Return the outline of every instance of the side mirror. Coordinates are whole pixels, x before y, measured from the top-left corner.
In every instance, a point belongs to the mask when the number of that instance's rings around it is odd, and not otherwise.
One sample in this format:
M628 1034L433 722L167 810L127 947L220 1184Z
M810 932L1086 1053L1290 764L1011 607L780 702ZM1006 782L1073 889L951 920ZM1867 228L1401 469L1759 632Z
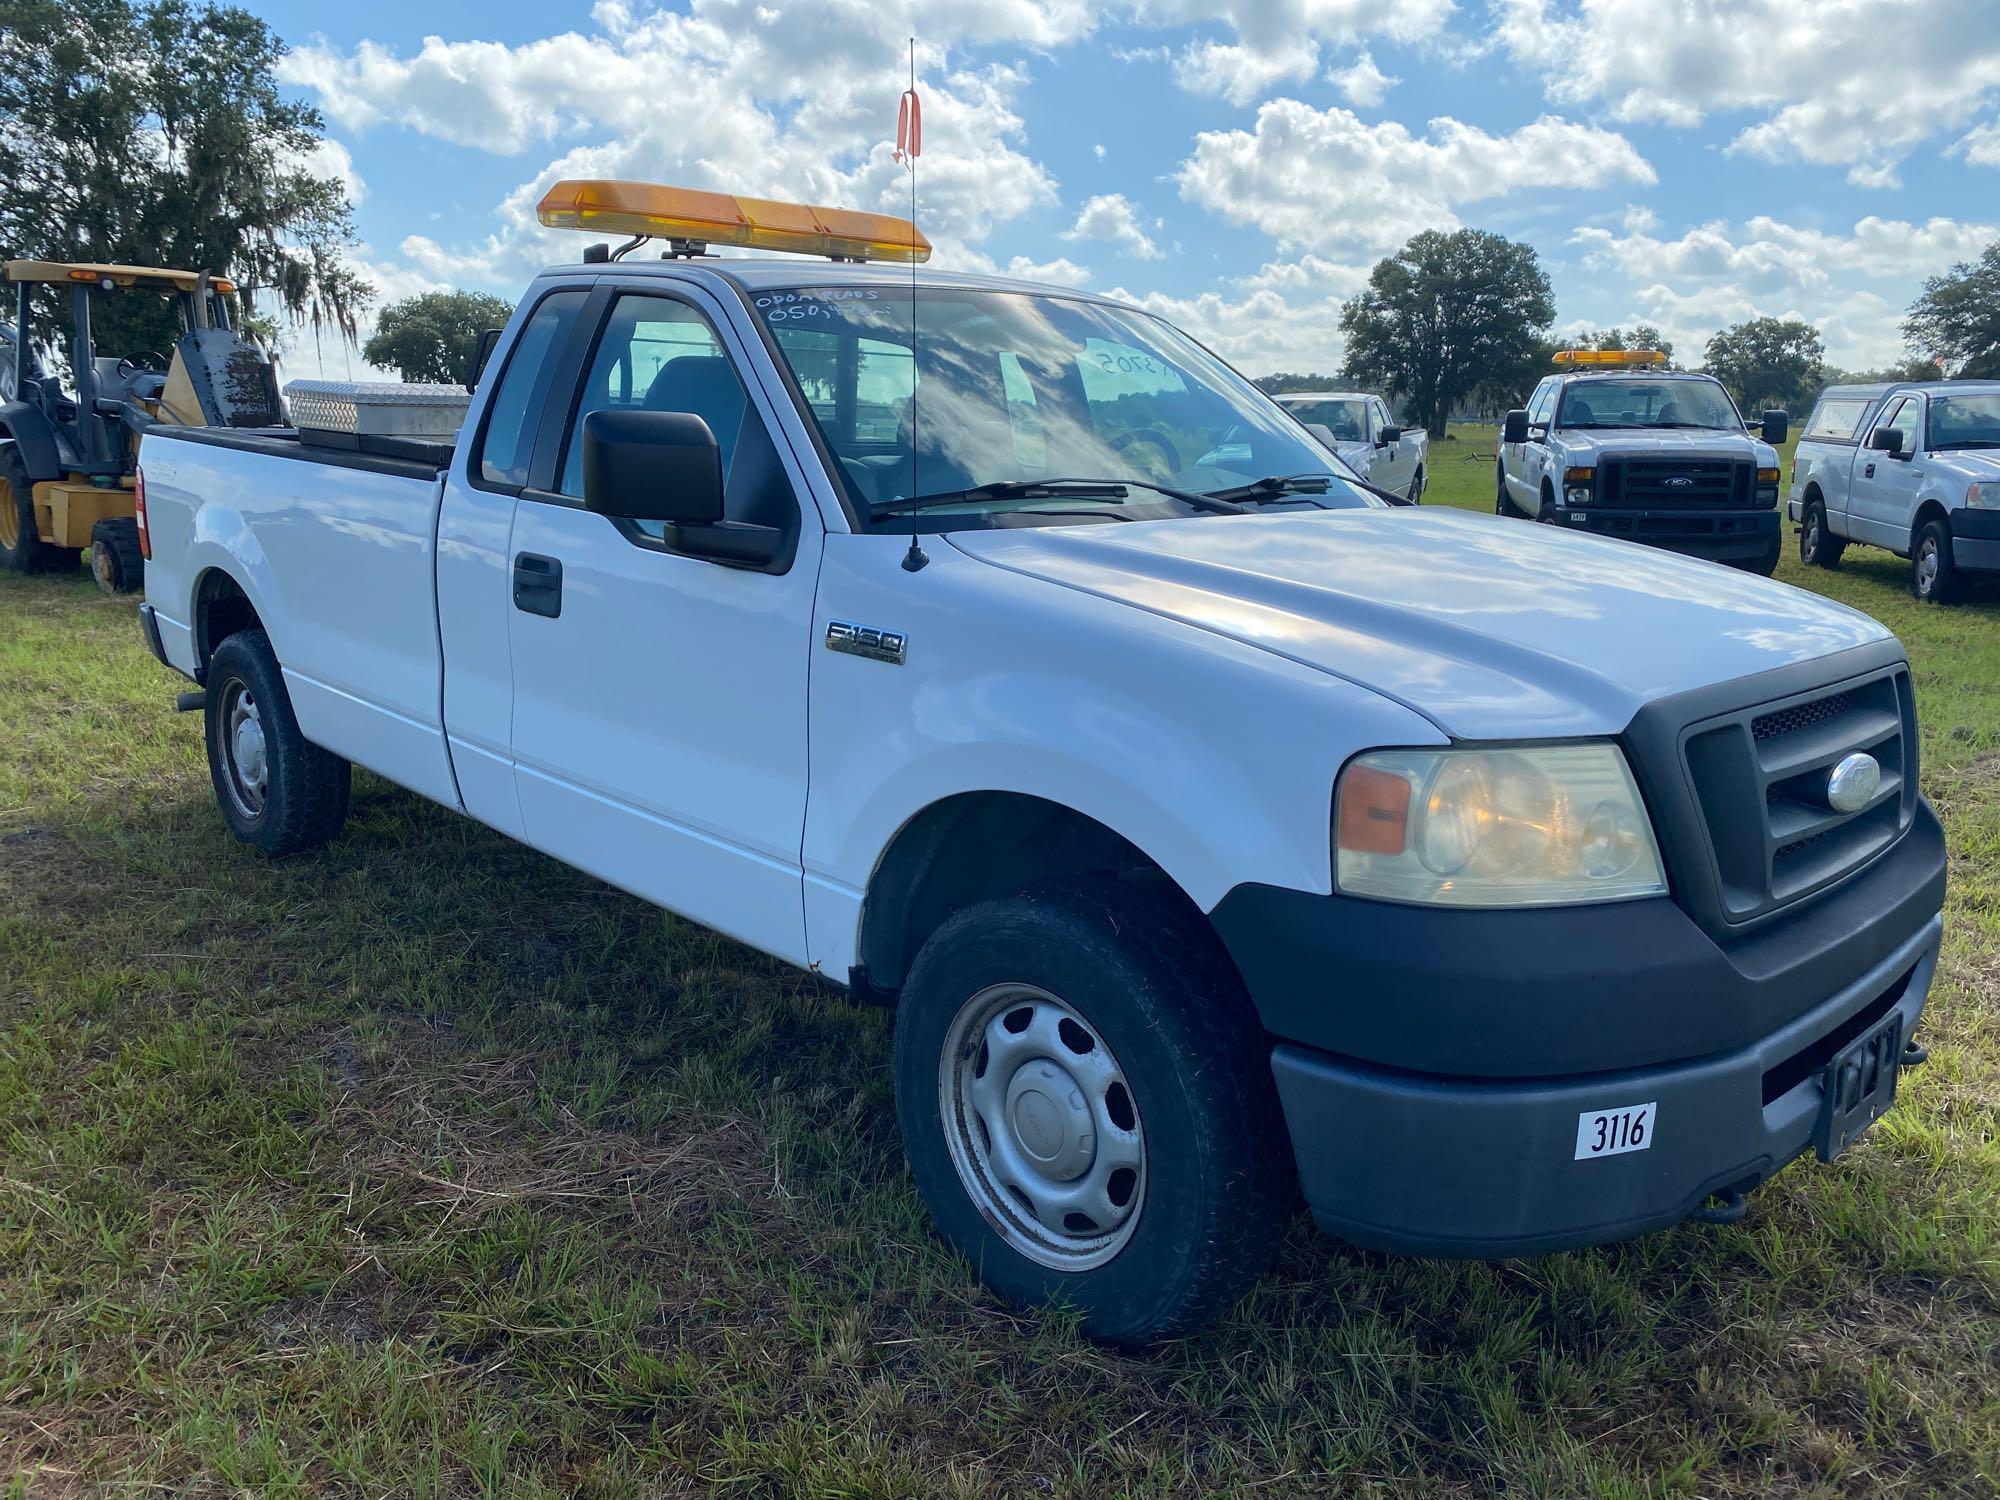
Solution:
M1333 431L1323 423L1308 423L1307 427L1308 431L1325 446L1330 449L1337 449L1339 441Z
M1879 428L1870 434L1868 441L1868 448L1873 451L1883 452L1892 456L1900 456L1903 450L1904 436L1900 429L1892 428Z
M467 367L463 383L468 393L475 392L479 380L504 330L499 328L489 328L481 332Z
M718 444L704 419L691 413L639 410L600 409L585 416L582 433L584 506L587 510L614 518L698 525L719 523L723 515L723 477Z
M1402 435L1402 427L1394 425L1383 427L1377 436L1376 443L1378 447L1392 446L1398 443Z
M1505 417L1503 433L1503 442L1507 444L1522 444L1528 441L1529 429L1528 414L1525 409L1510 410Z
M1785 443L1789 430L1789 420L1788 413L1781 409L1766 409L1762 415L1762 440L1774 447Z

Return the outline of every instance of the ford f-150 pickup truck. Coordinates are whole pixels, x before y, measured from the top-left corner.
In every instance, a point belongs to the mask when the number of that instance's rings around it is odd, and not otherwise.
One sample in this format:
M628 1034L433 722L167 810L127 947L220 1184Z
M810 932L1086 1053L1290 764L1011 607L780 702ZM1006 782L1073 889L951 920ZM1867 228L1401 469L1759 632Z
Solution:
M1361 393L1327 392L1290 392L1276 396L1278 403L1309 428L1361 477L1379 489L1405 496L1412 503L1420 503L1427 482L1428 434L1420 429L1405 429L1396 423L1382 398Z
M558 187L544 219L667 239L672 257L636 263L593 250L533 282L486 367L455 443L315 431L152 430L143 443L148 641L196 684L220 814L238 838L272 856L313 849L341 830L353 763L894 1011L893 1087L915 1184L947 1241L1015 1303L1068 1302L1097 1337L1135 1344L1189 1328L1240 1293L1266 1264L1300 1190L1320 1226L1366 1246L1498 1258L1593 1244L1720 1213L1802 1153L1831 1159L1891 1103L1938 957L1945 864L1940 824L1919 792L1912 678L1900 644L1874 620L1813 594L1665 553L1453 511L1392 506L1327 467L1331 455L1259 391L1158 317L1080 292L908 267L701 254L701 241L819 247L846 262L917 251L907 224L623 183Z
M2000 571L2000 382L1954 381L1831 387L1820 398L1795 450L1787 512L1799 525L1800 558L1809 565L1835 568L1849 542L1872 543L1911 560L1910 590L1920 600L1943 604L1959 598L1964 573Z
M1539 383L1526 408L1508 413L1496 466L1496 511L1574 530L1585 530L1699 556L1770 576L1783 549L1777 505L1780 476L1776 448L1787 437L1788 419L1782 410L1763 413L1760 437L1751 435L1726 389L1710 376L1652 368L1665 358L1654 351L1561 351L1556 359L1570 368Z

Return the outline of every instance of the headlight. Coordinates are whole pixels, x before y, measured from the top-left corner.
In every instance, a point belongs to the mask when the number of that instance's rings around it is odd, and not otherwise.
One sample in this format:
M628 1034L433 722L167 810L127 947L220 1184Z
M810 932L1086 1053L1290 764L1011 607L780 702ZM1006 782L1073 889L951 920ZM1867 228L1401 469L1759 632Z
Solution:
M1564 478L1566 503L1574 505L1591 503L1594 492L1594 469L1589 467L1570 467L1565 470Z
M1965 504L1969 508L2000 509L2000 482L1973 483L1968 487Z
M1522 906L1587 903L1665 894L1666 884L1652 828L1623 755L1610 743L1490 749L1394 750L1367 753L1350 762L1340 777L1335 809L1336 885L1343 893L1398 901L1471 906Z
M1757 493L1757 503L1761 506L1773 506L1777 503L1780 471L1776 466L1771 468L1761 468L1756 471Z

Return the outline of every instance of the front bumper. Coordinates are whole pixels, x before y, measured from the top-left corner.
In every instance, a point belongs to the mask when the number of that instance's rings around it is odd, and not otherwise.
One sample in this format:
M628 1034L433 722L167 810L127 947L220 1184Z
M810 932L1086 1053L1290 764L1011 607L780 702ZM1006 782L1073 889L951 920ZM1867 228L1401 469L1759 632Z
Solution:
M1952 557L1955 567L1967 571L2000 571L2000 510L1961 508L1948 513L1952 537Z
M1564 528L1624 539L1721 562L1760 560L1779 544L1780 517L1776 507L1762 510L1701 510L1681 511L1558 504L1556 522Z
M1753 1188L1809 1146L1819 1102L1818 1068L1854 1035L1896 1010L1908 1036L1925 1002L1940 943L1945 851L1936 818L1924 804L1899 841L1843 884L1723 948L1668 899L1584 907L1504 912L1424 908L1243 886L1217 907L1213 918L1274 1038L1273 1066L1307 1202L1322 1227L1363 1245L1409 1253L1500 1258L1609 1241L1676 1223L1717 1190ZM1657 1102L1652 1146L1614 1157L1574 1160L1579 1113Z

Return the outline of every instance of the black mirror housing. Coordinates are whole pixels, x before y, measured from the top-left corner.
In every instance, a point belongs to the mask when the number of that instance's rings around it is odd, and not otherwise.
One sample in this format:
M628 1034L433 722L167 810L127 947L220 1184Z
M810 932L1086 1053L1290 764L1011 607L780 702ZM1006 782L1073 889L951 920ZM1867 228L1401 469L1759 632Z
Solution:
M499 328L488 328L481 332L469 361L463 383L468 393L476 391L478 382L504 330Z
M1503 441L1508 444L1521 444L1528 440L1529 428L1528 415L1525 409L1510 410L1506 415L1503 433Z
M1867 441L1870 450L1898 456L1903 450L1903 434L1900 429L1886 428L1873 431Z
M1766 409L1762 414L1762 440L1775 447L1785 442L1789 432L1789 417L1787 411L1780 409Z
M1389 446L1398 443L1402 435L1402 427L1394 425L1383 427L1378 435L1377 440L1377 446Z
M723 476L718 443L705 420L689 412L603 409L587 414L582 427L584 505L587 510L614 518L697 526L718 524L723 518Z

